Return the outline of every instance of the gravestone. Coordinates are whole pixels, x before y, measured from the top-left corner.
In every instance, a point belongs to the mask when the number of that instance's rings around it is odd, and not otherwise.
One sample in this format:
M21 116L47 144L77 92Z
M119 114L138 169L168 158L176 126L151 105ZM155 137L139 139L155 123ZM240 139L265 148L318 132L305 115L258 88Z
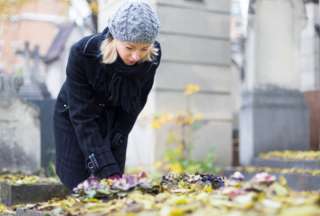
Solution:
M53 128L53 115L55 103L55 99L52 99L50 94L44 81L44 74L40 62L43 57L41 55L39 51L39 46L37 45L33 47L30 46L29 42L26 41L24 45L23 49L18 50L16 54L20 56L20 57L24 63L23 74L23 81L18 91L18 95L23 99L29 103L35 106L39 111L40 132L41 148L41 167L45 169L47 175L51 175L52 174L49 167L54 163L55 157L54 139Z
M35 106L29 104L18 97L17 92L18 89L21 84L18 79L6 74L0 74L0 170L6 170L14 172L17 171L22 171L28 173L34 172L40 169L40 134L39 111Z
M55 161L55 148L54 131L53 127L54 123L53 122L54 108L56 101L55 99L44 99L40 100L28 100L28 103L29 102L36 106L39 110L40 111L39 116L40 123L41 127L40 126L41 142L41 167L45 169L46 173L46 174L50 175L53 174L51 169Z
M300 52L300 37L306 21L304 4L302 0L257 0L251 2L248 29L248 36L246 53L247 57L246 70L246 79L243 87L242 104L240 114L240 164L247 165L251 163L253 158L257 156L260 152L286 149L291 150L306 150L309 146L309 112L305 103L303 94L300 89L301 75L299 54Z
M18 185L13 185L4 182L0 182L0 202L8 206L19 204L34 203L41 202L45 202L51 199L56 198L65 198L69 194L69 190L64 186L60 183L47 182L47 183L24 184Z
M242 95L242 103L240 120L241 134L240 154L241 164L246 165L252 162L252 159L262 152L265 152L277 150L307 150L309 145L309 128L308 121L309 115L308 110L305 104L303 94L297 90L284 89L273 86L265 86L265 88L258 88L253 91L245 91Z

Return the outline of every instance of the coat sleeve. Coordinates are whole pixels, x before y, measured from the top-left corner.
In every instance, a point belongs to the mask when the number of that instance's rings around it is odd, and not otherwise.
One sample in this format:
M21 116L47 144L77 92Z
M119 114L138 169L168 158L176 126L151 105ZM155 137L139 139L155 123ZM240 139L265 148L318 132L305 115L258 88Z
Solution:
M99 116L97 105L94 100L94 92L88 80L87 70L83 67L86 60L75 45L71 49L66 70L67 72L66 84L69 109L69 115L73 126L75 130L78 142L83 153L86 159L86 167L94 174L104 178L116 173L120 173L119 165L117 163L111 150L111 145L108 136L105 138L102 137L97 121Z

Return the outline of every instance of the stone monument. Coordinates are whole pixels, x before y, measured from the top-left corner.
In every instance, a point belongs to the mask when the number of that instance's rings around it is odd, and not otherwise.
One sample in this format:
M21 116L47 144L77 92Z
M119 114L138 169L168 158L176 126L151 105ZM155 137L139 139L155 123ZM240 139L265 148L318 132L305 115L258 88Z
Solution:
M247 55L246 76L242 100L243 101L240 113L240 164L245 165L250 164L253 158L257 156L260 152L276 150L304 150L308 148L309 144L309 113L300 88L301 84L301 75L299 53L300 55L300 36L305 24L305 10L303 0L257 0L250 3L250 15L248 33Z
M13 172L20 171L28 173L34 172L40 169L40 159L41 155L40 144L40 134L39 111L36 107L27 103L19 98L17 94L17 90L21 84L18 79L12 76L2 73L0 76L0 170Z

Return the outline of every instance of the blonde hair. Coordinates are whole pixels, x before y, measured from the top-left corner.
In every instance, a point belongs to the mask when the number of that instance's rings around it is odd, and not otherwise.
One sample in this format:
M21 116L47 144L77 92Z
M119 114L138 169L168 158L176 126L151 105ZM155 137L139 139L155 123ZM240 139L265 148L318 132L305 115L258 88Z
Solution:
M118 54L116 48L116 40L115 40L111 37L107 38L101 43L100 50L102 54L102 63L107 64L111 64L115 62L118 56ZM151 61L158 55L159 50L152 43L151 47L146 55L140 62Z

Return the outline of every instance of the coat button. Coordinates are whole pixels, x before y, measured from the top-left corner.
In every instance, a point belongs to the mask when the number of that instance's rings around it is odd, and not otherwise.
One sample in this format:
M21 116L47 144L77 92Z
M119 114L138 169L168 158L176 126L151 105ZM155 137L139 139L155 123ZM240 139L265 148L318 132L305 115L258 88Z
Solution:
M93 162L88 162L88 168L90 169L94 169L94 165Z

